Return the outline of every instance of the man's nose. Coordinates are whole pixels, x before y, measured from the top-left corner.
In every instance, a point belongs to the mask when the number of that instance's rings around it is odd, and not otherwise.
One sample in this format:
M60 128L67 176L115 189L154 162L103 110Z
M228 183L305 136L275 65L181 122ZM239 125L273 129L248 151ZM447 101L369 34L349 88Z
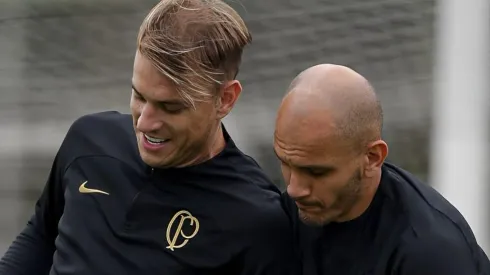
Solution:
M300 176L296 173L291 173L289 181L289 185L287 187L287 192L289 196L293 199L300 199L308 197L311 195L311 189L309 185L306 180L302 180Z
M161 123L162 116L161 112L151 104L146 103L143 107L140 115L137 121L137 125L136 126L139 131L144 132L150 132L158 130L162 125L162 121Z

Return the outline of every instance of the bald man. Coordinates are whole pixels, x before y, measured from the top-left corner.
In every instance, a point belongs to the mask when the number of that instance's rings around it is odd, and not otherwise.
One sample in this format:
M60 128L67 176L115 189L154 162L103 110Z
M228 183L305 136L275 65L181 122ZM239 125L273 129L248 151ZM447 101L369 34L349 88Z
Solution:
M309 68L295 78L278 111L274 140L274 149L281 163L282 171L288 190L284 195L285 203L298 229L303 275L339 274L343 275L376 274L423 275L475 275L490 274L490 264L488 258L478 244L469 226L458 210L433 189L402 169L385 162L389 147L381 137L383 116L381 107L373 88L365 78L348 68L336 65L323 64Z

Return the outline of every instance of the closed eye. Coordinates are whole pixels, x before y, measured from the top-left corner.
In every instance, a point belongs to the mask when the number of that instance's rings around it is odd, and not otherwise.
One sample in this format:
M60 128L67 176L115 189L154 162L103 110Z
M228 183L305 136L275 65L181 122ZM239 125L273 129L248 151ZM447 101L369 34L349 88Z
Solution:
M317 177L326 176L330 171L331 170L324 169L310 168L306 168L307 173L315 177Z
M166 112L172 114L177 114L183 111L187 108L185 105L181 104L165 103L161 103L161 108Z
M145 100L141 94L139 93L133 88L132 90L133 96L136 99L140 101L144 101Z

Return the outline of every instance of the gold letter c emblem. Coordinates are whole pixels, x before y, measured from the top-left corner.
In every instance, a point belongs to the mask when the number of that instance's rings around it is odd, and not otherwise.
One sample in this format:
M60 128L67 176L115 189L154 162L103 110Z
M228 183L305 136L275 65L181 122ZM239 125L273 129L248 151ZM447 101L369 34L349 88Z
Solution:
M198 233L199 229L199 222L189 211L181 210L174 215L170 221L167 227L166 234L166 238L169 245L165 248L171 249L173 252L175 248L180 248L186 245L190 239L194 237ZM193 228L193 232L189 235L184 232L183 227L186 221L189 221L189 225ZM172 236L171 234L174 224L180 216L180 220L177 227ZM178 245L179 235L184 238Z

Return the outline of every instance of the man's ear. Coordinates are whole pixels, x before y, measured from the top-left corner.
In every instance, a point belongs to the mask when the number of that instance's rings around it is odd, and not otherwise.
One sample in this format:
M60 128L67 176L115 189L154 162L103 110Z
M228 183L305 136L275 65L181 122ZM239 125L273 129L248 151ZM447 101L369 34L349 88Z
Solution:
M375 176L383 164L388 154L388 146L385 141L381 140L377 140L369 144L366 151L365 160L365 174L367 177L371 177Z
M241 93L242 89L241 83L237 80L233 80L227 82L221 89L217 104L217 108L218 118L222 119L227 116L234 106Z

